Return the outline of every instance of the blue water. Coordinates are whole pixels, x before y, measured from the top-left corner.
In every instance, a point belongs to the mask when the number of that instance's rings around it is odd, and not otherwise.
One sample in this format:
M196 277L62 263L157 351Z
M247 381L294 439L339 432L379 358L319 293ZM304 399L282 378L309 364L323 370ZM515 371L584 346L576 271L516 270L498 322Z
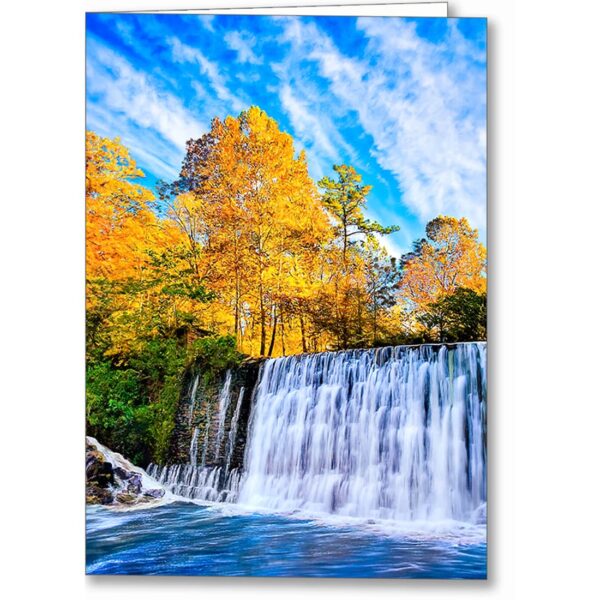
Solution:
M246 576L276 576L366 578L438 578L481 579L486 577L486 544L480 540L465 542L454 539L426 538L417 539L396 534L390 535L360 525L333 525L308 519L271 514L233 513L218 506L202 506L180 502L144 509L125 512L94 506L87 507L87 574Z

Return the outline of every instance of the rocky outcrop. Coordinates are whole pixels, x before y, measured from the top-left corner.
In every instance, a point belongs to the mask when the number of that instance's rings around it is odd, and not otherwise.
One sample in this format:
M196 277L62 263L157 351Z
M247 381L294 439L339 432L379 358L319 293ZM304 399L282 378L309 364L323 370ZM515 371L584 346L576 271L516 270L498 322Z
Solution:
M194 430L198 428L198 461L212 467L226 467L227 446L231 445L229 469L243 468L243 462L251 404L261 365L265 359L251 358L243 361L240 365L229 370L231 378L229 392L230 398L224 418L224 433L218 438L220 414L219 401L227 375L226 369L213 381L207 382L203 376L202 364L195 364L187 370L185 375L169 452L166 465L186 464L190 463L190 448ZM243 389L243 393L240 404L235 435L235 439L229 440L230 428Z
M99 504L111 506L129 506L156 502L164 497L166 493L165 489L156 481L150 477L141 469L128 461L120 455L109 450L92 437L86 437L86 503L91 504Z

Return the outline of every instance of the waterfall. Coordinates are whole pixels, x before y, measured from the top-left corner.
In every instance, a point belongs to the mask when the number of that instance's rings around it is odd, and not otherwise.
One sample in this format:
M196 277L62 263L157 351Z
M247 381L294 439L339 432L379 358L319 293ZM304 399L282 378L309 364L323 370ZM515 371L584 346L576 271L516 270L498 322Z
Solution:
M245 388L242 386L240 390L236 407L232 420L229 434L225 467L226 475L229 471L232 455L235 447L235 443L237 435L240 412L245 392Z
M486 497L485 402L486 396L486 343L469 343L446 346L400 347L295 356L269 360L264 364L253 405L245 462L245 474L239 490L238 502L256 507L408 521L421 520L468 520L481 513Z
M223 469L219 467L213 468L208 468L191 465L174 465L162 467L152 463L147 468L148 475L174 494L180 496L197 500L215 502L236 502L241 475L237 469L232 470L227 477L223 478Z
M221 443L224 435L226 417L230 402L230 391L232 375L231 370L227 369L226 375L224 384L219 396L219 407L218 428L215 445L215 460L219 459Z
M196 466L197 462L198 442L199 428L195 426L190 446L190 464Z
M240 386L234 411L230 410L237 388L232 385L232 371L228 372L218 399L217 438L209 439L211 405L207 402L201 465L197 465L199 428L193 430L189 465L150 466L147 472L173 493L198 500L237 502L250 507L401 521L459 521L486 522L486 343L466 343L445 345L404 346L293 356L263 361L256 385ZM243 451L243 439L246 443L243 465L230 470L233 454ZM206 464L206 458L208 444L214 445L214 462Z
M191 403L189 417L189 424L191 425L192 423L195 405L197 391L199 380L199 375L196 375L193 382L192 389L190 395L190 399Z

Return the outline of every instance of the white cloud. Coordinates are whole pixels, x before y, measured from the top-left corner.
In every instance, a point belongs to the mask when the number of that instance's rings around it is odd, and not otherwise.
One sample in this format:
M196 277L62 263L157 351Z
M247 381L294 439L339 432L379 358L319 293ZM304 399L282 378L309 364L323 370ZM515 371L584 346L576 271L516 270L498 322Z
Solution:
M200 136L206 128L186 109L178 98L157 88L146 74L137 71L125 60L109 49L90 42L88 50L87 77L88 97L100 96L103 106L133 122L136 126L155 131L178 148L183 148L187 139Z
M238 55L238 61L242 63L248 63L257 65L262 64L263 60L255 54L253 49L256 43L255 38L250 34L246 32L234 31L230 31L224 37L224 39L229 48L236 51Z
M328 127L329 123L311 113L307 104L305 101L296 97L288 83L281 84L279 96L283 107L289 116L293 127L297 137L301 139L305 145L312 147L317 146L321 154L331 160L336 160L340 157L338 151L332 142L330 132L325 132Z
M88 104L86 111L86 128L94 131L101 136L110 138L119 137L143 171L147 170L159 177L169 180L176 179L179 170L173 165L179 165L183 157L184 149L176 147L161 137L158 133L148 129L141 129L124 114L115 113L111 110L97 104Z
M113 21L115 29L123 41L128 45L134 47L136 39L134 27L130 21L124 20L118 19L120 20Z
M355 150L346 141L334 123L332 118L320 104L319 92L308 84L298 85L298 81L292 83L285 74L290 72L290 65L284 68L275 67L275 71L279 73L280 81L277 92L283 109L289 117L293 130L295 141L305 149L310 159L309 164L313 175L317 180L331 171L332 165L343 162L343 155L352 156L354 164L359 164L359 158Z
M281 106L289 118L297 145L305 149L309 158L309 165L312 175L317 179L331 172L332 165L342 163L345 157L350 157L354 166L361 166L361 161L357 152L345 139L335 121L335 108L332 104L332 97L326 95L304 71L302 62L306 59L304 43L308 28L302 26L300 19L274 18L285 25L282 33L277 40L280 43L291 43L291 48L280 63L271 63L271 67L279 80L279 85L272 90L278 94Z
M208 31L214 34L215 30L213 22L216 15L204 14L198 14L197 17L202 27Z
M380 166L393 174L402 193L402 201L424 222L442 213L465 216L476 226L485 228L486 175L485 170L485 54L464 37L453 23L446 37L436 44L418 37L414 23L400 19L363 18L358 20L358 27L367 36L368 44L363 59L352 59L343 55L331 40L312 23L295 20L284 21L283 40L293 45L293 53L315 63L321 76L329 81L330 103L338 110L357 117L362 129L373 138L372 154Z

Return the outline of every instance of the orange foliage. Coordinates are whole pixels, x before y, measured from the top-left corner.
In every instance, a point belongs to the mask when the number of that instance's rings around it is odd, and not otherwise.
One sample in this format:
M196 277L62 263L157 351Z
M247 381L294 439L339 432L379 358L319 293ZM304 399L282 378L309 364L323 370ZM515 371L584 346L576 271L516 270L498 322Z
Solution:
M440 216L427 224L427 238L418 243L416 251L404 258L403 275L400 286L401 294L412 309L419 310L454 292L458 287L470 289L478 293L483 293L486 289L486 249L478 240L477 230L471 228L466 218Z
M427 225L427 239L421 241L415 251L403 259L401 284L396 266L375 239L398 229L367 220L362 212L371 186L361 185L361 177L351 166L335 166L339 181L324 178L319 184L324 190L322 196L309 175L305 154L295 152L293 140L263 111L254 106L236 118L214 119L210 131L199 139L189 141L180 180L159 191L159 199L137 181L144 175L119 140L105 139L90 131L86 136L86 269L89 346L117 358L140 347L141 340L161 336L187 342L207 333L235 336L239 350L248 354L273 356L401 340L408 328L404 310L419 311L459 287L485 292L485 249L465 219L439 217ZM156 208L167 199L169 205Z

